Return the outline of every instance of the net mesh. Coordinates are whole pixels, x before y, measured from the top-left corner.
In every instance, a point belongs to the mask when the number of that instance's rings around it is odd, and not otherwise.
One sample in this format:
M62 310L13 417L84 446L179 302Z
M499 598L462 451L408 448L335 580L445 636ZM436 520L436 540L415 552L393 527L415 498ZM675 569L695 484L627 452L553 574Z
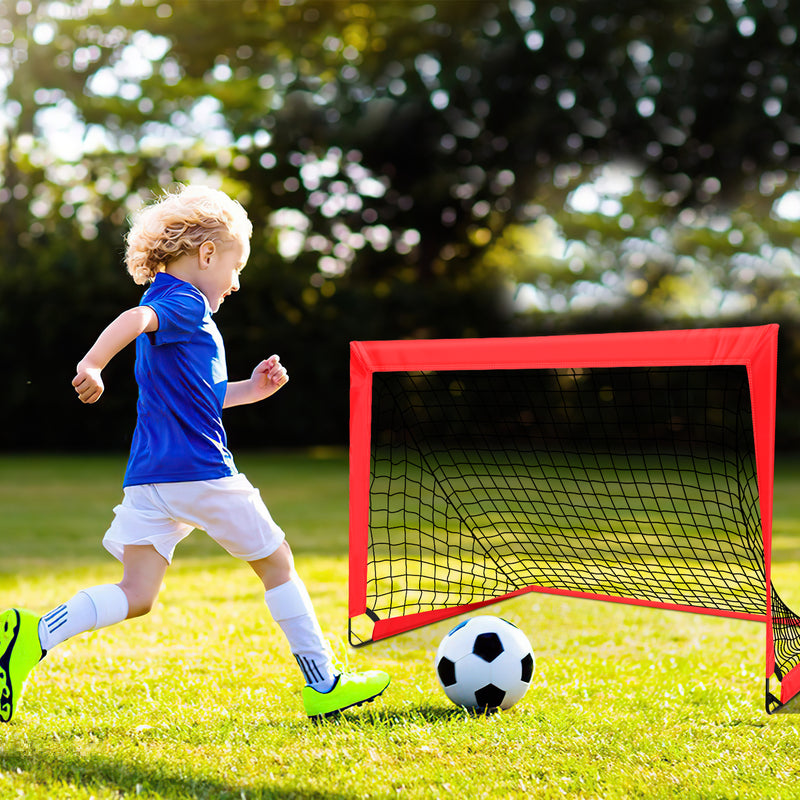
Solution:
M674 367L408 372L375 372L373 379L367 605L372 620L491 600L530 586L743 614L766 614L765 574L747 371L744 366ZM797 618L780 603L786 637L777 665L784 670L798 661Z

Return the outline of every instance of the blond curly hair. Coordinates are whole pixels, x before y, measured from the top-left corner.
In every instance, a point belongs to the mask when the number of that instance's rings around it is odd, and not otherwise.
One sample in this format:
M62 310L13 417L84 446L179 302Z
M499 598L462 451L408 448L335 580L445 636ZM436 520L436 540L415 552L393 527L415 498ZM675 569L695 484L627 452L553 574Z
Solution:
M126 237L125 265L136 283L142 285L152 281L172 261L180 256L196 252L204 242L211 240L219 241L238 238L247 241L252 234L252 225L243 207L222 191L200 186L184 186L175 192L166 194L134 215L131 227Z

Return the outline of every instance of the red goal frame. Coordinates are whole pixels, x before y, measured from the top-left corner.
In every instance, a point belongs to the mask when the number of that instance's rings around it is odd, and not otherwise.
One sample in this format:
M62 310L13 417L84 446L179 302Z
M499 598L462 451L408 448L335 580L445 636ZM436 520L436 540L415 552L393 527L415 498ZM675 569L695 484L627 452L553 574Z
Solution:
M749 382L765 566L766 614L754 614L532 586L486 601L456 607L436 609L401 617L374 620L372 639L378 640L531 591L573 596L766 622L766 670L768 679L775 674L775 661L770 590L778 324L764 326L624 333L450 340L408 340L351 342L349 518L349 615L351 619L367 614L372 377L375 372L408 371L638 367L745 365ZM781 704L800 690L800 666L782 678Z

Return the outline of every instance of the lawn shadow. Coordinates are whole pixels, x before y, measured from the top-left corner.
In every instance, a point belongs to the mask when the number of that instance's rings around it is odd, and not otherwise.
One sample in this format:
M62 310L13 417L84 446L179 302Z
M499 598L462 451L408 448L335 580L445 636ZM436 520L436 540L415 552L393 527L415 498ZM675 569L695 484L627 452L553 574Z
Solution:
M242 784L228 783L211 778L191 777L178 765L171 767L160 764L151 766L134 761L97 755L82 755L77 750L73 755L40 752L32 753L15 750L0 750L0 770L7 772L21 771L42 787L49 787L56 791L65 785L83 788L111 790L123 797L156 795L167 800L187 800L191 798L213 798L217 800L239 800L243 797L253 800L260 800L303 797L312 800L354 800L358 795L339 792L318 791L293 783L292 775L287 775L285 785L277 783Z
M362 710L349 710L317 722L319 726L345 724L366 727L387 727L414 724L424 725L445 723L457 720L474 719L486 716L490 716L494 714L472 713L466 709L453 706L427 704L413 707L368 709Z

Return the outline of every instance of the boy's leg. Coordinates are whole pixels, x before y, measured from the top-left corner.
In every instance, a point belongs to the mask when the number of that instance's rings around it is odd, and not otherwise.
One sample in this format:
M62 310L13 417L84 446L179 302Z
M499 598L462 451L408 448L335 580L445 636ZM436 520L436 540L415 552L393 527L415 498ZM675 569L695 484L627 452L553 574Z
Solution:
M290 648L307 683L322 691L326 691L333 686L335 679L331 650L322 632L305 585L295 571L292 554L288 544L285 540L269 558L248 562L261 579L265 589L265 601L274 620L279 624L289 643Z
M262 580L266 590L265 598L270 612L287 637L290 647L306 680L302 695L306 712L312 719L334 714L344 709L372 700L383 692L389 683L389 676L383 672L341 673L333 666L331 650L322 632L305 586L295 571L289 545L284 541L271 557L249 563Z
M45 653L66 640L86 631L95 630L120 622L127 617L127 598L117 584L106 584L87 588L81 591L43 616L38 624L38 632L42 649Z
M165 559L150 545L127 545L124 549L123 560L123 579L117 584L107 584L86 588L42 617L38 629L42 648L45 652L68 639L86 631L97 630L146 613L150 610L157 596L168 565Z
M153 545L125 545L122 559L123 567L123 577L118 585L124 591L128 604L127 620L147 614L152 608L163 584L169 562Z
M335 712L374 698L386 688L390 677L381 671L356 674L339 673L332 663L332 653L318 623L313 606L303 583L294 570L292 555L282 530L274 522L259 493L241 473L227 478L198 482L189 487L166 484L159 486L159 495L162 501L168 500L175 518L188 521L203 529L232 555L248 562L261 580L266 591L265 600L271 613L284 633L308 684L303 690L303 700L307 713L312 717Z
M121 583L100 585L83 590L41 618L29 611L10 609L0 614L0 721L8 722L13 716L29 673L49 649L82 632L99 629L145 613L151 608L160 588L168 563L153 547L147 545L125 546L123 559L124 573Z

